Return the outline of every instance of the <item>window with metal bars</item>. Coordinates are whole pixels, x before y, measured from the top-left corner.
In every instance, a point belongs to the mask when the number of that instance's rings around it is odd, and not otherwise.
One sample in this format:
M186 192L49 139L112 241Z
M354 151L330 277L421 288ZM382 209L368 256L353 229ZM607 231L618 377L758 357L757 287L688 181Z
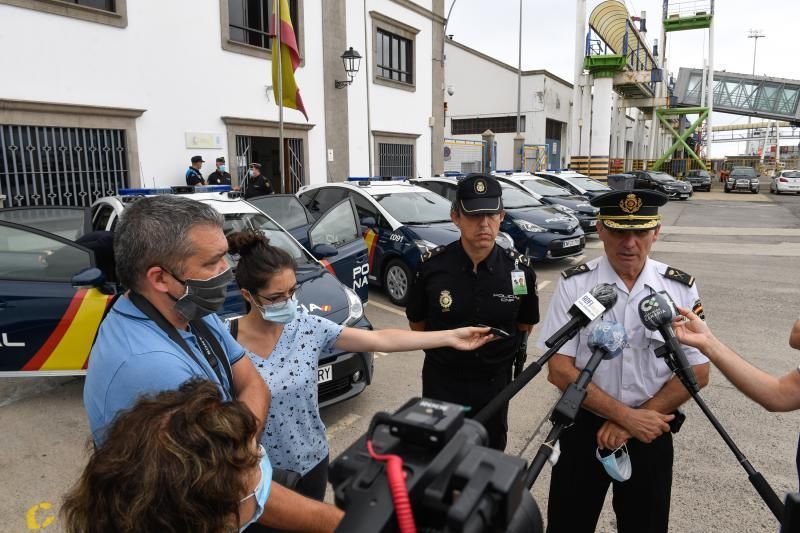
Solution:
M378 174L381 176L397 176L414 177L414 145L408 144L382 143L378 142Z
M83 6L102 10L111 12L115 12L115 0L60 0L62 1L66 1L66 3L71 3Z
M377 75L383 78L410 84L414 84L413 75L413 44L411 40L396 35L381 29L377 29L376 53Z
M271 38L269 22L273 12L274 0L228 0L230 35L230 40L270 50L271 46ZM298 16L298 0L289 0L289 8L292 24L298 44L300 43Z
M129 177L126 132L120 129L72 128L10 125L0 125L0 192L6 196L5 206L78 206L87 207L98 198L117 194L118 189L129 187Z
M500 116L459 119L451 118L451 135L481 134L487 130L491 130L494 133L512 133L516 132L516 122L517 118L514 114L513 116ZM525 115L520 115L520 132L525 132Z

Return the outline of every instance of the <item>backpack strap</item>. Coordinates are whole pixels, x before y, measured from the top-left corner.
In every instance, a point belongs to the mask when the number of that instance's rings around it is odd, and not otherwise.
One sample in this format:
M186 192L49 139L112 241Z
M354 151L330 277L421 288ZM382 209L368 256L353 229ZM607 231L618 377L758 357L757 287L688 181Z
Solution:
M202 320L197 320L189 322L196 336L200 337L201 350L215 373L219 383L224 387L222 376L219 370L219 365L223 367L228 377L230 387L227 391L234 399L232 373L229 362L219 343ZM161 329L174 342L183 349L186 354L198 365L202 367L195 353L176 329L151 303L138 293L132 291L128 294L131 302ZM210 348L211 353L207 353L201 346L204 340Z

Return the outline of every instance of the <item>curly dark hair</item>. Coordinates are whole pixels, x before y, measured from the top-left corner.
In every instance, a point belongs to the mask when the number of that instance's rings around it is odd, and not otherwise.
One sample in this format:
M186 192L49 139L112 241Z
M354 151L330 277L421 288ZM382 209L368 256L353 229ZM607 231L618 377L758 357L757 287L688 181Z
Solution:
M274 275L287 268L297 270L297 264L294 258L286 251L279 247L269 244L269 238L261 232L250 230L246 230L232 233L227 236L230 254L239 254L239 260L236 267L235 278L240 288L245 289L254 294L267 285Z
M208 381L189 380L177 390L167 391L140 399L133 408L120 413L108 431L105 442L93 452L80 479L66 496L62 511L68 533L135 532L168 532L218 533L238 529L240 500L248 489L245 485L246 473L259 464L260 459L253 445L257 429L256 418L242 402L225 402L217 386Z

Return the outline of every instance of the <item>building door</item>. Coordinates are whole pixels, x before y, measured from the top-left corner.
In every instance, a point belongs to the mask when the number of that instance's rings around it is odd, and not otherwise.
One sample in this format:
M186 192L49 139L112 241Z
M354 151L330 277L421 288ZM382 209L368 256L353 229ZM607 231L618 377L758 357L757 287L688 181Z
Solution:
M279 137L236 136L236 161L239 184L243 183L246 178L249 164L258 162L261 166L261 173L270 180L273 190L277 193L295 193L301 186L305 184L303 143L302 139L294 138L284 138L284 172L280 171Z
M546 119L546 126L545 143L547 147L547 153L548 169L555 169L557 170L561 168L561 147L562 127L563 123L552 119Z

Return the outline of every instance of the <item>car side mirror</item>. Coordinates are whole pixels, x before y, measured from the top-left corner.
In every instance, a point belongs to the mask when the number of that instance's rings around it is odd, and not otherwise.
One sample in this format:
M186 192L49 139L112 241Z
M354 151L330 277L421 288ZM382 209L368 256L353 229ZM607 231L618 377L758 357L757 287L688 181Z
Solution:
M360 219L360 224L363 226L369 227L373 227L377 225L375 218L371 216L366 216L361 218Z
M326 244L317 244L312 247L311 252L314 257L318 259L322 259L338 255L338 250L330 244Z
M95 288L103 286L105 279L101 270L94 267L90 267L74 275L71 280L72 286L76 288Z

